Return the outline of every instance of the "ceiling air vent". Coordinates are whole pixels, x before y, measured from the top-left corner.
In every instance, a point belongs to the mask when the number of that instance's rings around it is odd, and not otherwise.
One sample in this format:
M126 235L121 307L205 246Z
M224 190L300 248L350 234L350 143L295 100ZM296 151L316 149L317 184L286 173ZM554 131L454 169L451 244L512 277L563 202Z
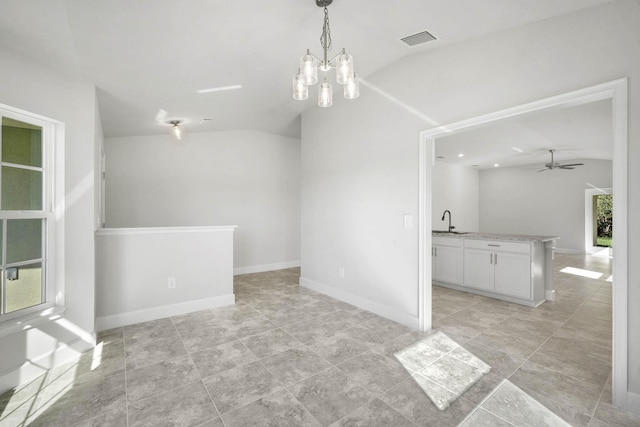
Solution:
M422 32L418 33L405 37L401 39L404 43L411 47L418 45L435 40L437 39L427 31Z

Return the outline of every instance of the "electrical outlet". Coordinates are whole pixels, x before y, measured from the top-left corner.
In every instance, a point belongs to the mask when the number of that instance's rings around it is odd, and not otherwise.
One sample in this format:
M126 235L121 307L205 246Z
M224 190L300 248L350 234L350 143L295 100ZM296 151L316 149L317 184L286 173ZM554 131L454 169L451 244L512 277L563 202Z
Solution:
M176 287L176 278L174 277L168 277L168 289L175 289Z
M345 276L345 272L343 267L339 267L339 269L338 273L339 277L344 278Z

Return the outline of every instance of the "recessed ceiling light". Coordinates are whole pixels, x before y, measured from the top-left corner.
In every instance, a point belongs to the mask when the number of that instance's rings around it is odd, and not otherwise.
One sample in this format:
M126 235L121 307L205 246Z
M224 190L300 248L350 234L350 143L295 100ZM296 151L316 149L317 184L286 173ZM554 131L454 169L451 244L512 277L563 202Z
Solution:
M460 158L464 157L464 154L463 153L459 153L458 156Z
M497 163L496 163L492 166L497 167L501 166Z
M225 86L210 88L197 90L196 92L199 93L210 93L215 92L232 90L241 89L243 85L232 85L230 86Z
M518 152L521 153L523 152L523 150L517 147L512 147L513 150Z

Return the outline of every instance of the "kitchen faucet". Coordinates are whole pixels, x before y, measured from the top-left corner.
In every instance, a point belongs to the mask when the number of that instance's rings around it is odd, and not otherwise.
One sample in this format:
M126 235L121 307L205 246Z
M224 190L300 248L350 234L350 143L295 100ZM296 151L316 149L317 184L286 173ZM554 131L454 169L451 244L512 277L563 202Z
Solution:
M445 216L448 212L449 216L449 219L448 232L452 232L453 229L455 229L455 226L452 226L451 223L451 213L449 210L445 210L441 219L443 221L445 220Z

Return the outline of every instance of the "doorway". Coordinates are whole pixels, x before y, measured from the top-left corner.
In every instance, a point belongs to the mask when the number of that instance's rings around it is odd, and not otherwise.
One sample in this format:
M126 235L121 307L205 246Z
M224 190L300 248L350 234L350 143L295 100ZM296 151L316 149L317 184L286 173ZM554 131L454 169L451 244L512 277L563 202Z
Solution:
M610 98L612 102L613 143L613 190L618 196L613 201L613 220L616 226L613 230L613 236L619 256L613 257L613 269L615 273L615 286L613 290L613 368L612 373L613 405L627 409L627 374L628 368L627 345L628 309L627 304L628 286L627 267L628 263L627 248L627 165L626 161L627 145L627 103L628 81L624 78L488 114L420 132L419 223L419 284L418 307L420 328L426 331L432 328L431 289L432 270L426 256L429 252L432 245L431 232L432 217L431 186L431 177L434 158L434 145L437 138L503 119L546 109L561 108Z

